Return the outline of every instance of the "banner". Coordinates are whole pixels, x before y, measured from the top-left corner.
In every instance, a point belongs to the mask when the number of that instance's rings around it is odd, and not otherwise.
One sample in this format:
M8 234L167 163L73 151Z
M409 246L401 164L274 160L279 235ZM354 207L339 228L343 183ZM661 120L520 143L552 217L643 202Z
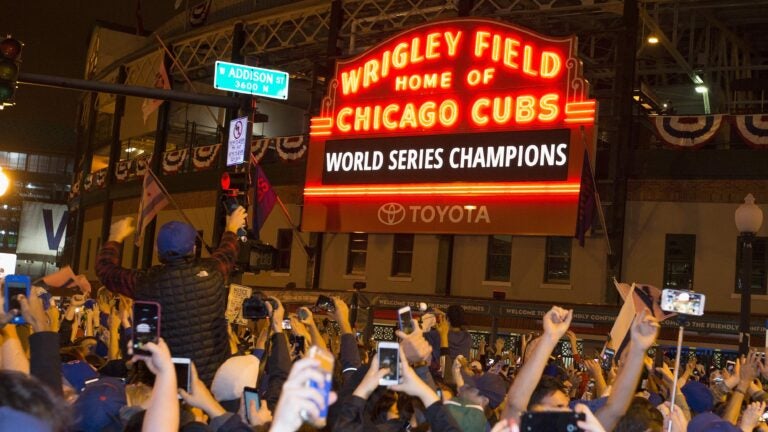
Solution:
M304 155L307 149L307 141L306 137L302 135L281 137L276 138L275 147L276 150L281 159L291 161L301 159Z
M657 116L652 119L658 136L664 143L677 148L697 148L705 144L715 136L721 125L723 115L711 115L709 116Z
M68 219L68 209L66 205L37 202L23 201L20 223L18 244L16 254L34 254L54 256L58 254L63 247Z
M270 142L274 140L273 138L260 138L252 141L251 148L251 152L256 163L260 163L263 157L267 151L270 146Z
M218 153L221 147L221 144L216 144L214 145L208 145L194 148L192 161L195 172L211 168L215 165Z
M242 305L245 299L249 298L252 293L252 289L246 286L234 284L230 284L230 288L229 293L227 307L225 314L227 321L235 324L246 325L247 321L241 317L242 313Z
M737 132L740 136L749 146L757 148L768 148L768 115L764 114L757 114L753 115L743 115L733 116L731 119L735 127Z
M164 152L163 156L162 165L162 170L164 175L175 174L180 172L183 167L188 155L188 149L184 148L171 151Z

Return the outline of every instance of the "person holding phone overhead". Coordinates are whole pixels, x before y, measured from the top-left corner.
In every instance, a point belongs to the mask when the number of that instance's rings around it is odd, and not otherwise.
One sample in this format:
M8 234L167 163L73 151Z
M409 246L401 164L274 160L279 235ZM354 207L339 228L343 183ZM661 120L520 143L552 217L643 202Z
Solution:
M162 336L175 356L193 359L203 383L210 385L217 369L230 355L225 314L227 299L226 281L233 268L239 247L236 232L245 225L247 215L244 207L238 207L227 218L226 229L217 248L208 259L195 259L195 247L196 229L188 224L176 221L166 223L159 229L156 244L160 265L141 270L120 267L120 245L134 230L131 217L112 223L108 240L100 250L96 264L96 273L103 284L111 291L139 301L158 302L162 313Z

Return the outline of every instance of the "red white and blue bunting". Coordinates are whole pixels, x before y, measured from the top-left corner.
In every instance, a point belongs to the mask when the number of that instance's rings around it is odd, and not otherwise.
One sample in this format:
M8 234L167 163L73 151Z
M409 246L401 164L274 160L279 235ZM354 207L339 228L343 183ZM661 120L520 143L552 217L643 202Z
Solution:
M275 148L281 159L291 161L300 159L305 153L307 149L307 141L303 135L299 135L297 136L279 137L275 138Z
M732 117L732 122L737 132L748 145L759 148L768 148L768 114L755 114L753 115L738 115Z
M252 141L251 146L251 153L256 163L260 163L263 157L266 153L273 139L269 138L263 138L261 139L257 139Z
M107 169L105 168L94 173L95 175L94 183L97 188L102 188L106 186Z
M162 165L162 171L164 175L176 174L179 173L187 159L188 153L188 148L183 149L164 152L163 156Z
M214 145L211 145L194 148L192 161L195 172L208 169L214 166L216 161L219 150L221 146L219 143Z
M82 178L82 171L78 171L71 185L71 189L69 195L70 199L78 196L80 192L80 185Z
M89 173L84 177L83 187L85 191L90 191L92 187L93 183L93 177L94 177L93 173Z
M135 177L143 178L149 168L150 162L152 157L151 153L147 155L142 157L140 157L135 159Z
M123 182L129 179L130 174L131 162L130 160L122 160L117 163L115 170L115 177L118 182Z
M653 122L656 129L657 134L662 141L671 146L679 148L696 148L705 144L715 136L721 125L723 115L709 115L707 116L657 116L653 118Z

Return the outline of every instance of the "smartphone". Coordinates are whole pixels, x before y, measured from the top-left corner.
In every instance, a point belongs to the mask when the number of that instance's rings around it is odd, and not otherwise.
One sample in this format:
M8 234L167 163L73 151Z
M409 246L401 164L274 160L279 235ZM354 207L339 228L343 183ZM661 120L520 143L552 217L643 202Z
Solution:
M654 358L654 368L663 367L664 365L664 353L661 349L660 347L656 347Z
M731 360L727 360L729 361L726 361L726 369L730 375L734 373L735 362Z
M20 311L10 322L13 324L27 324L21 315L21 306L17 298L19 294L28 297L29 299L31 287L31 281L29 276L23 275L9 275L4 278L5 293L4 291L5 308L4 312L8 312L13 309Z
M700 293L683 290L665 289L662 291L661 304L661 309L664 311L677 313L687 315L702 316L704 313L705 299L705 295Z
M191 392L191 360L188 358L172 358L172 362L174 366L177 379L177 387L182 389L189 393ZM177 398L181 399L180 394Z
M151 354L142 348L147 342L157 342L160 336L161 310L160 304L156 302L134 301L133 310L133 352L139 354L148 355Z
M412 314L410 306L406 306L398 309L398 321L400 330L405 334L409 334L413 333L414 329L412 321Z
M289 319L284 319L282 323L282 329L286 330L290 330L292 329L291 320Z
M585 415L583 414L570 411L544 411L542 412L526 412L522 414L520 432L536 431L559 432L570 432L583 431L576 422L585 420Z
M397 385L400 381L400 357L399 353L400 347L399 343L382 341L378 345L378 351L379 369L389 369L389 372L380 379L379 385L386 386Z
M261 405L260 404L260 400L258 392L256 388L250 387L244 387L243 392L243 396L245 405L246 419L250 422L251 421L250 416L250 402L255 400L255 406L258 411Z
M324 402L322 407L320 407L319 414L316 418L309 418L305 411L300 412L301 418L316 428L324 428L327 420L329 397L331 390L334 365L334 355L327 350L313 345L309 350L308 357L319 361L319 370L324 377L323 383L315 380L309 380L306 385L310 387L318 390L323 397Z
M613 365L613 361L615 354L615 350L609 348L605 348L601 357L601 365L602 369L607 371L610 370Z
M316 302L315 307L316 309L327 312L335 312L335 305L333 301L330 297L323 295L319 295Z

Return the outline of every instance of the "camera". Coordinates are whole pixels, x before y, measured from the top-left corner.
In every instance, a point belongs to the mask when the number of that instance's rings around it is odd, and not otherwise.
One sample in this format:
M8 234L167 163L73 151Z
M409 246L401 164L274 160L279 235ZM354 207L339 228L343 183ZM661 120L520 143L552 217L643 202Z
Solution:
M271 305L273 310L277 308L277 304L273 300L265 298L261 292L255 292L248 299L244 300L242 308L242 317L246 319L261 319L269 317L269 311L266 305L268 301Z

